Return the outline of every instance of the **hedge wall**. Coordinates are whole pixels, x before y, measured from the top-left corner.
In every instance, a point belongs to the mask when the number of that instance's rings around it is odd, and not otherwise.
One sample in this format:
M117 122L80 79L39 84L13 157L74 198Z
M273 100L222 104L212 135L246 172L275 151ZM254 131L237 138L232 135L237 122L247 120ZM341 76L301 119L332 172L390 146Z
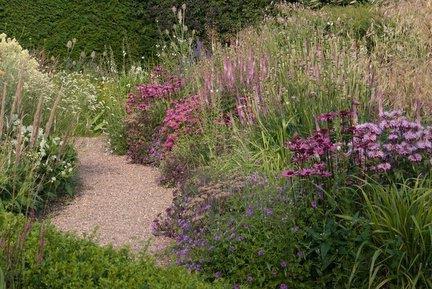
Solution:
M88 55L92 51L103 51L105 46L111 46L117 57L121 57L124 39L129 46L127 50L134 58L150 54L155 44L156 31L154 21L145 16L141 4L134 0L34 0L0 0L0 31L17 38L22 45L27 48L43 48L52 55L65 56L67 52L66 43L75 37L77 41L74 51L76 55L84 50Z
M92 51L103 51L105 46L111 46L118 60L122 58L123 42L127 43L127 50L132 58L152 55L159 35L158 28L164 29L171 27L175 20L174 16L171 10L172 6L181 6L184 2L187 6L186 22L189 27L196 30L204 38L207 27L217 30L223 41L238 30L259 20L266 14L271 11L271 4L281 0L129 0L0 0L0 31L17 38L22 45L27 48L45 49L49 54L57 56L65 56L67 52L66 43L73 38L78 39L74 52L76 57L83 49L88 54ZM313 6L326 3L345 5L354 2L367 2L368 0L290 0L286 2L300 2ZM160 20L157 26L155 19Z
M271 10L271 4L278 1L270 0L247 0L249 1L240 0L183 0L183 2L176 0L151 0L143 1L140 2L147 2L146 7L150 17L159 20L159 24L163 29L168 27L173 23L174 15L170 8L183 3L187 4L186 23L190 28L194 29L204 36L206 28L211 28L217 31L222 38L226 38L240 29L257 21L262 18L265 14Z
M210 0L204 1L198 0L78 0L0 0L0 31L17 38L22 45L27 48L44 48L50 55L65 56L67 52L66 43L74 37L78 40L74 50L75 56L84 50L88 54L92 51L103 51L105 46L111 46L117 58L121 58L124 38L129 46L127 50L133 58L152 55L158 36L158 27L154 20L159 19L159 28L164 29L171 26L176 21L170 7L187 3L187 24L203 35L207 25L214 28L223 36L234 32L260 18L265 14L265 8L270 4L271 0Z

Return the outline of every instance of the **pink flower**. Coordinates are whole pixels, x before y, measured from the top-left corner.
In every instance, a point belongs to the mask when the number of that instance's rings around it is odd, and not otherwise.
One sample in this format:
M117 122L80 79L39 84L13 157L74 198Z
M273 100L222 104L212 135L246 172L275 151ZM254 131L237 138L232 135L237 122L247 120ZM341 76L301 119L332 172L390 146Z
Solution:
M283 177L290 178L296 176L296 172L293 170L285 170L287 171L283 171L282 174Z
M376 166L376 170L380 172L386 172L390 170L391 169L391 165L388 163L382 163L380 164L379 164Z
M407 158L411 161L414 162L420 162L422 160L422 156L420 154L416 153L416 154L411 155Z
M330 113L326 113L319 115L316 117L318 121L326 122L334 120L339 114L335 112L328 112Z

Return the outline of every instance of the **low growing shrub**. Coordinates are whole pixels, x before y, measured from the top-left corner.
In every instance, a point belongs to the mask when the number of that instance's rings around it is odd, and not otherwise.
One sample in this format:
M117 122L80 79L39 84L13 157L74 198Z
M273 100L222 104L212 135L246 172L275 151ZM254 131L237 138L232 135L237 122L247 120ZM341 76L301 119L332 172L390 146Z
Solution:
M71 235L65 235L58 232L50 225L10 214L0 213L0 266L5 274L7 288L119 288L228 288L222 283L211 285L200 280L198 276L189 274L184 270L177 267L159 268L155 265L154 261L144 254L135 256L127 249L116 250L110 247L101 247L89 240L83 240Z

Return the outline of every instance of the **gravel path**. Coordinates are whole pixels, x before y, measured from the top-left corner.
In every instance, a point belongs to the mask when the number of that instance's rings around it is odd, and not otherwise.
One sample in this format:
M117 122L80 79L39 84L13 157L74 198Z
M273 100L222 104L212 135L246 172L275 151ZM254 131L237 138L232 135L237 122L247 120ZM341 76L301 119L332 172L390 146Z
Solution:
M111 244L116 247L127 245L136 250L140 249L150 239L149 251L154 252L162 250L170 241L161 237L154 238L151 233L151 224L157 214L164 211L172 202L172 190L161 187L157 185L158 172L155 168L127 163L125 157L115 156L107 152L104 140L100 138L82 138L77 141L77 146L79 161L79 171L80 185L77 196L69 203L50 215L53 224L63 231L74 232L79 235L91 235L95 232L95 240L103 245Z

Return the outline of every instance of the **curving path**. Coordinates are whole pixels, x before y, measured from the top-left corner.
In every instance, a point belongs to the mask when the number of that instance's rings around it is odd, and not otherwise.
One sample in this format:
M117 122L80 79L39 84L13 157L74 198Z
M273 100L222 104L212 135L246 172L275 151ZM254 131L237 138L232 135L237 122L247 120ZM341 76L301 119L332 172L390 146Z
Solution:
M50 215L52 223L62 231L74 232L79 235L94 235L96 241L103 245L111 244L115 247L127 245L136 250L140 249L145 245L145 241L150 239L149 251L154 252L162 250L170 241L161 237L154 238L151 233L151 224L157 214L164 211L172 203L172 190L161 187L157 184L158 173L155 168L132 164L128 163L124 157L113 155L107 152L103 138L82 138L77 141L77 148L79 160L79 173L80 185L77 196L68 204Z

